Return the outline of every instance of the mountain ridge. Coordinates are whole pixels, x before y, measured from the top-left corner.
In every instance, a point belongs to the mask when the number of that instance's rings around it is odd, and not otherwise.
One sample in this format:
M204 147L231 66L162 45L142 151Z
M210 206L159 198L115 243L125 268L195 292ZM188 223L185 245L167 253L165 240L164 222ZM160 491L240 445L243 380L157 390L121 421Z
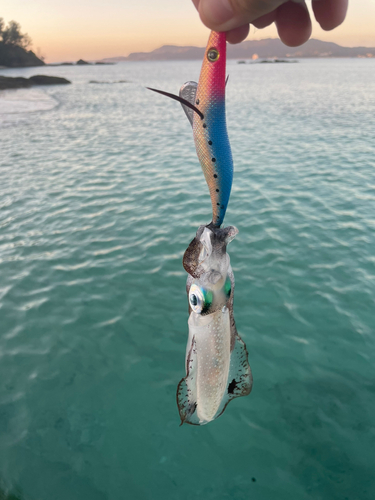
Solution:
M278 38L269 38L260 40L248 40L236 45L227 45L227 59L251 59L255 54L260 58L303 58L326 57L375 57L375 47L344 47L332 42L327 42L316 39L310 39L304 44L298 47L289 47L285 45ZM102 60L105 62L142 61L188 60L201 59L204 53L205 47L185 46L165 45L149 52L135 52L125 56L106 58Z

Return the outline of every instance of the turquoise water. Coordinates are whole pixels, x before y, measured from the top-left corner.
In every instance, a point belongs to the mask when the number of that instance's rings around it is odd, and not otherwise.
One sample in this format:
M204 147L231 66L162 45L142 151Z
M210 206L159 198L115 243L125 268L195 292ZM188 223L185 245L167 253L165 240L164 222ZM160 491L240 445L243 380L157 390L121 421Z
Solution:
M247 345L254 378L252 395L232 401L223 416L205 427L180 426L175 398L176 386L183 375L187 327L187 302L181 257L199 225L210 221L210 198L196 157L189 124L178 104L143 89L147 85L176 93L184 81L197 78L201 62L129 63L99 67L64 67L1 71L0 74L29 76L41 72L69 78L74 85L0 94L0 490L17 494L23 500L215 499L292 500L372 500L375 496L375 368L375 253L375 62L371 60L303 60L299 64L239 65L230 61L227 103L228 126L236 173L225 224L235 224L240 232L229 248L236 284L234 311L239 332ZM127 83L88 83L92 80Z

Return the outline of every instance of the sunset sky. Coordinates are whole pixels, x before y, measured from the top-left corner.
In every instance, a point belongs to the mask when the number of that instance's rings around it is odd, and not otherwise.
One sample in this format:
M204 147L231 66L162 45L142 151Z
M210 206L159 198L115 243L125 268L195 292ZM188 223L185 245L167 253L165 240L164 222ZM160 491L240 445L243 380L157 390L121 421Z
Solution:
M27 32L33 41L33 50L46 58L46 62L71 61L81 58L92 60L101 59L105 57L127 55L131 52L151 50L166 44L205 46L208 30L201 23L193 5L189 0L27 0L10 0L1 3L0 16L6 21L15 20L20 23L23 32ZM313 23L313 37L347 46L366 46L375 47L375 0L349 0L349 12L344 24L332 32L324 32L317 24ZM272 26L263 30L257 30L252 26L248 39L257 39L277 36L276 29Z

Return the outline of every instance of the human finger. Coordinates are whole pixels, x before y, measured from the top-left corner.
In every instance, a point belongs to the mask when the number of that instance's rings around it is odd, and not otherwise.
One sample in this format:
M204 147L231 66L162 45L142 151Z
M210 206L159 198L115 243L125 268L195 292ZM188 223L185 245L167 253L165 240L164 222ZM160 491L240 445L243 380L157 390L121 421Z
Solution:
M227 41L232 44L236 44L243 41L247 38L249 31L251 25L247 24L234 29L227 31ZM274 22L276 18L276 10L270 13L263 16L256 20L252 23L256 28L261 29L265 28Z
M242 26L246 24L251 23L255 20L273 11L288 0L192 0L197 9L203 23L209 28L216 31L228 31Z
M262 29L272 24L276 19L276 10L264 15L257 19L252 22L253 25L258 29Z
M250 28L249 24L246 24L228 31L226 34L226 39L229 43L234 44L240 43L246 39L249 33Z
M311 36L312 28L310 16L306 4L289 1L282 5L277 9L275 22L280 39L285 45L293 47L301 45L307 41Z
M333 29L340 25L344 20L346 16L348 5L348 0L312 0L312 8L316 19L320 25L322 29L328 31Z

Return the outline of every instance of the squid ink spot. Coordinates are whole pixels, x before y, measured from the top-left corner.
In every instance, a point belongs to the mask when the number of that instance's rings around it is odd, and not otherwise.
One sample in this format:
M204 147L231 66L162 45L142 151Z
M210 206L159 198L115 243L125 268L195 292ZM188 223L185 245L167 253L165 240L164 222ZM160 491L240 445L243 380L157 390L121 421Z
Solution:
M216 158L212 158L212 162L215 163L216 162Z
M195 401L194 403L189 405L187 412L188 415L192 415L195 411L197 407L197 403Z
M203 127L204 128L208 127L207 126L204 122Z
M254 477L253 476L251 480L253 481L251 482L256 482L256 478Z
M228 394L233 394L236 387L237 387L237 383L235 379L233 379L228 386Z
M210 139L208 142L209 145L212 145L212 141Z
M200 102L198 98L196 101L196 105L199 105Z
M220 206L220 203L217 203L217 206Z
M214 178L217 178L218 177L217 174L214 174Z
M219 192L219 189L216 189L216 192Z

